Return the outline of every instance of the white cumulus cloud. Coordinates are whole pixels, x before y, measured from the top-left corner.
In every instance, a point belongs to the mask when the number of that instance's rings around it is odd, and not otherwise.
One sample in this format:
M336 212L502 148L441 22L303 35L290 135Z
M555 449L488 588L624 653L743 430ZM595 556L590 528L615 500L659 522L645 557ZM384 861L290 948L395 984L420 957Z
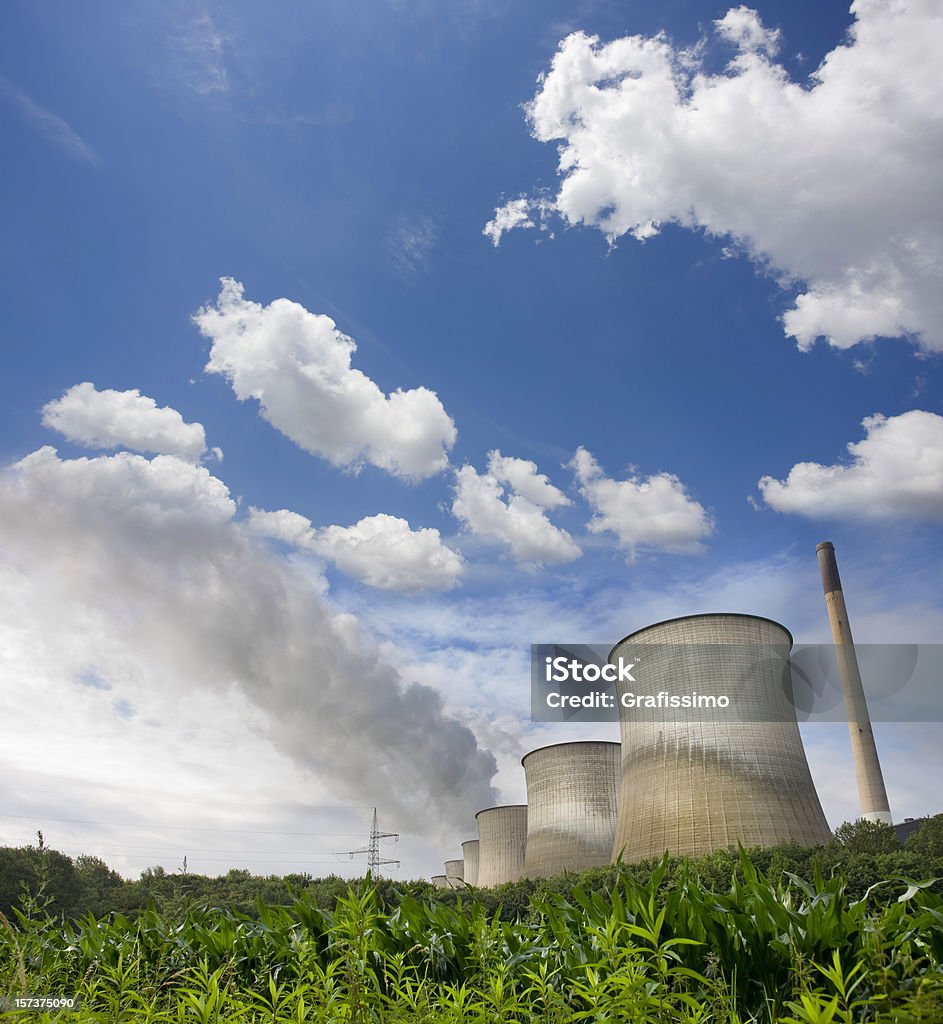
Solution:
M914 410L892 417L876 414L861 421L867 436L846 446L851 459L845 464L823 465L812 461L794 465L784 481L765 475L759 482L759 489L767 505L780 512L827 518L878 520L902 518L943 522L943 417L927 411Z
M771 56L775 56L779 48L779 30L769 30L764 27L756 11L742 5L727 11L723 18L716 20L714 24L719 35L745 52L764 51Z
M154 399L143 395L136 389L121 391L107 389L98 391L93 383L84 382L71 387L59 398L48 403L43 409L43 423L71 440L92 448L128 447L137 451L174 455L191 462L197 462L206 450L205 432L201 423L186 423L180 413L169 407L158 407Z
M145 457L125 452L93 458L63 459L48 446L0 472L0 597L5 607L36 609L13 628L0 622L0 652L20 669L16 686L38 692L74 692L76 678L98 678L112 687L108 698L124 709L163 700L161 712L126 724L139 735L141 758L147 762L149 738L157 728L173 728L174 707L198 691L222 700L234 689L259 712L259 720L273 746L319 780L333 795L373 806L379 800L402 829L427 834L465 828L475 810L494 802L494 757L479 747L472 731L444 713L440 694L425 685L405 685L351 615L339 616L286 560L252 538L235 516L236 506L225 485L205 468L171 456ZM200 751L193 749L189 760L198 766Z
M546 475L540 473L535 463L531 461L503 455L499 450L492 450L488 457L488 473L502 484L508 484L516 494L543 508L551 509L573 503L562 491L550 483Z
M460 555L443 544L438 530L429 528L412 530L406 520L386 514L365 517L351 527L333 525L317 529L306 517L288 510L266 511L251 509L248 527L254 532L276 538L332 562L343 572L375 588L411 593L428 590L445 591L456 586L464 570L464 561Z
M525 197L520 197L495 210L495 217L485 225L482 233L491 238L493 245L498 246L503 233L516 228L533 228L535 224L531 216L532 202Z
M611 240L627 234L644 241L670 222L731 240L762 267L774 270L784 285L800 285L800 293L782 318L786 332L805 350L821 336L840 349L880 336L912 336L925 350L943 351L943 291L937 286L943 267L943 125L938 113L943 105L943 7L935 0L856 0L848 39L828 54L807 85L798 83L773 59L779 40L749 7L735 7L714 24L721 40L738 48L724 72L707 74L696 51L676 49L664 35L624 37L605 44L579 31L564 39L527 112L535 139L558 142L561 183L555 198L517 199L498 210L486 230L496 245L503 231L532 224L531 213L552 203L565 222L595 226Z
M611 532L616 536L619 546L627 551L630 560L635 558L639 550L652 550L670 553L696 553L703 549L702 540L713 532L713 522L701 504L689 496L682 482L672 474L663 472L646 477L631 476L622 482L607 478L592 455L582 447L577 450L571 464L582 494L594 512L587 528L594 533Z
M469 464L456 471L452 512L473 534L498 540L509 547L513 558L519 563L539 565L566 563L578 558L582 552L568 533L550 522L544 510L569 502L565 495L552 485L543 474L539 474L535 464L526 460L505 457L498 451L489 452L489 470L481 475ZM511 493L506 493L504 484L508 485Z
M239 400L254 398L259 402L262 416L306 451L323 457L336 466L355 470L368 463L403 478L419 480L441 472L448 464L448 452L456 440L456 428L435 393L423 387L385 395L375 382L350 364L356 346L353 340L339 331L331 318L310 312L299 304L282 297L265 306L245 299L242 284L224 277L216 305L203 308L193 317L203 335L213 341L206 370L226 376Z

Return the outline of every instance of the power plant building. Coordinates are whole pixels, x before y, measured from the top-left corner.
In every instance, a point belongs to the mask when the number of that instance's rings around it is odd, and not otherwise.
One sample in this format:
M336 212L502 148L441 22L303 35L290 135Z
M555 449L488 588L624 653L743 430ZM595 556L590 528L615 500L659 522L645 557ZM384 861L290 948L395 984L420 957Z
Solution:
M891 824L892 820L889 804L860 673L833 544L827 541L817 544L817 552L846 711L862 817L867 820Z
M479 859L477 885L481 887L491 887L518 880L522 877L527 833L527 805L504 805L481 810L476 815L479 839Z
M455 889L464 888L465 884L463 876L464 862L460 859L444 861L446 879L449 888Z
M478 882L479 854L479 839L466 841L462 843L463 858L463 878L466 884L470 886L476 886Z
M567 871L577 872L592 867L606 865L610 860L616 823L621 759L619 743L587 741L555 744L529 752L522 760L527 788L527 831L523 875L528 878L547 877Z
M784 626L765 618L740 614L705 614L673 619L633 632L613 648L608 660L637 663L634 682L617 681L621 737L621 786L612 855L631 863L665 854L698 855L731 845L762 846L788 841L811 847L827 841L831 836L809 770L792 703L788 661L793 639ZM626 708L623 696L692 693L726 696L729 707L708 711Z

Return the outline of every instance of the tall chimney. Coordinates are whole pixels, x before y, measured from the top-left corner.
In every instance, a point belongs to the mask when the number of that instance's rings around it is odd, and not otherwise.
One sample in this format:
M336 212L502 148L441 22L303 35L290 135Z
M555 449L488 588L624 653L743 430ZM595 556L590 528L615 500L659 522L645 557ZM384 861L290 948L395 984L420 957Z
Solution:
M862 819L892 824L892 819L855 651L832 542L825 541L817 545L817 553L836 653L852 748Z

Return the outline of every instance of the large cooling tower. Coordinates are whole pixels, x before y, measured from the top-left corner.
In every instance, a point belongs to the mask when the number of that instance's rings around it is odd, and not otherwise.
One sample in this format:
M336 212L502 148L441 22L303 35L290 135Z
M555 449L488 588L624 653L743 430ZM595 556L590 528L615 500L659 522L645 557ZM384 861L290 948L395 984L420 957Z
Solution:
M444 861L445 874L449 887L455 889L464 888L465 884L463 876L463 859Z
M462 843L463 859L463 878L466 884L470 886L475 886L478 884L479 862L479 840L470 840Z
M520 879L523 870L527 828L527 805L504 805L481 810L476 815L479 837L479 866L477 883L479 887L491 887Z
M741 614L709 614L677 618L649 626L626 637L610 652L610 663L635 663L634 682L617 682L622 748L620 803L612 855L631 862L664 854L697 855L732 845L760 846L792 841L809 847L828 841L830 833L814 787L798 729L787 667L793 637L784 627L768 619ZM722 694L731 702L726 710L688 711L626 709L623 695L659 695Z
M620 744L615 742L589 741L556 744L532 751L522 759L527 787L527 837L523 874L527 878L548 877L566 871L580 871L610 862L616 820L620 770Z

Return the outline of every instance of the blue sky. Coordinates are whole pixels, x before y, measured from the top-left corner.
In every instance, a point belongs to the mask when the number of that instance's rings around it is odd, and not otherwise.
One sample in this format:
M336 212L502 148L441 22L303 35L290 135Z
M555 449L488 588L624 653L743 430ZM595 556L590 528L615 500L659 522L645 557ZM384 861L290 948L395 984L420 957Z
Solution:
M835 541L857 637L866 642L936 642L943 619L938 589L943 509L942 311L937 284L943 256L938 10L928 2L706 4L377 2L292 4L273 14L248 4L8 4L0 47L0 126L4 141L2 487L3 709L24 731L2 754L9 787L1 841L26 842L37 826L66 851L99 853L125 873L187 857L191 870L355 870L332 852L358 845L371 806L402 836L400 877L434 873L473 832L472 814L484 803L522 799L521 754L576 732L530 724L527 655L531 642L606 642L665 616L727 609L775 617L808 643L828 638L814 549L820 539ZM932 727L878 726L895 818L937 811L925 764L940 765ZM842 730L818 725L804 736L829 822L856 816L853 775Z

